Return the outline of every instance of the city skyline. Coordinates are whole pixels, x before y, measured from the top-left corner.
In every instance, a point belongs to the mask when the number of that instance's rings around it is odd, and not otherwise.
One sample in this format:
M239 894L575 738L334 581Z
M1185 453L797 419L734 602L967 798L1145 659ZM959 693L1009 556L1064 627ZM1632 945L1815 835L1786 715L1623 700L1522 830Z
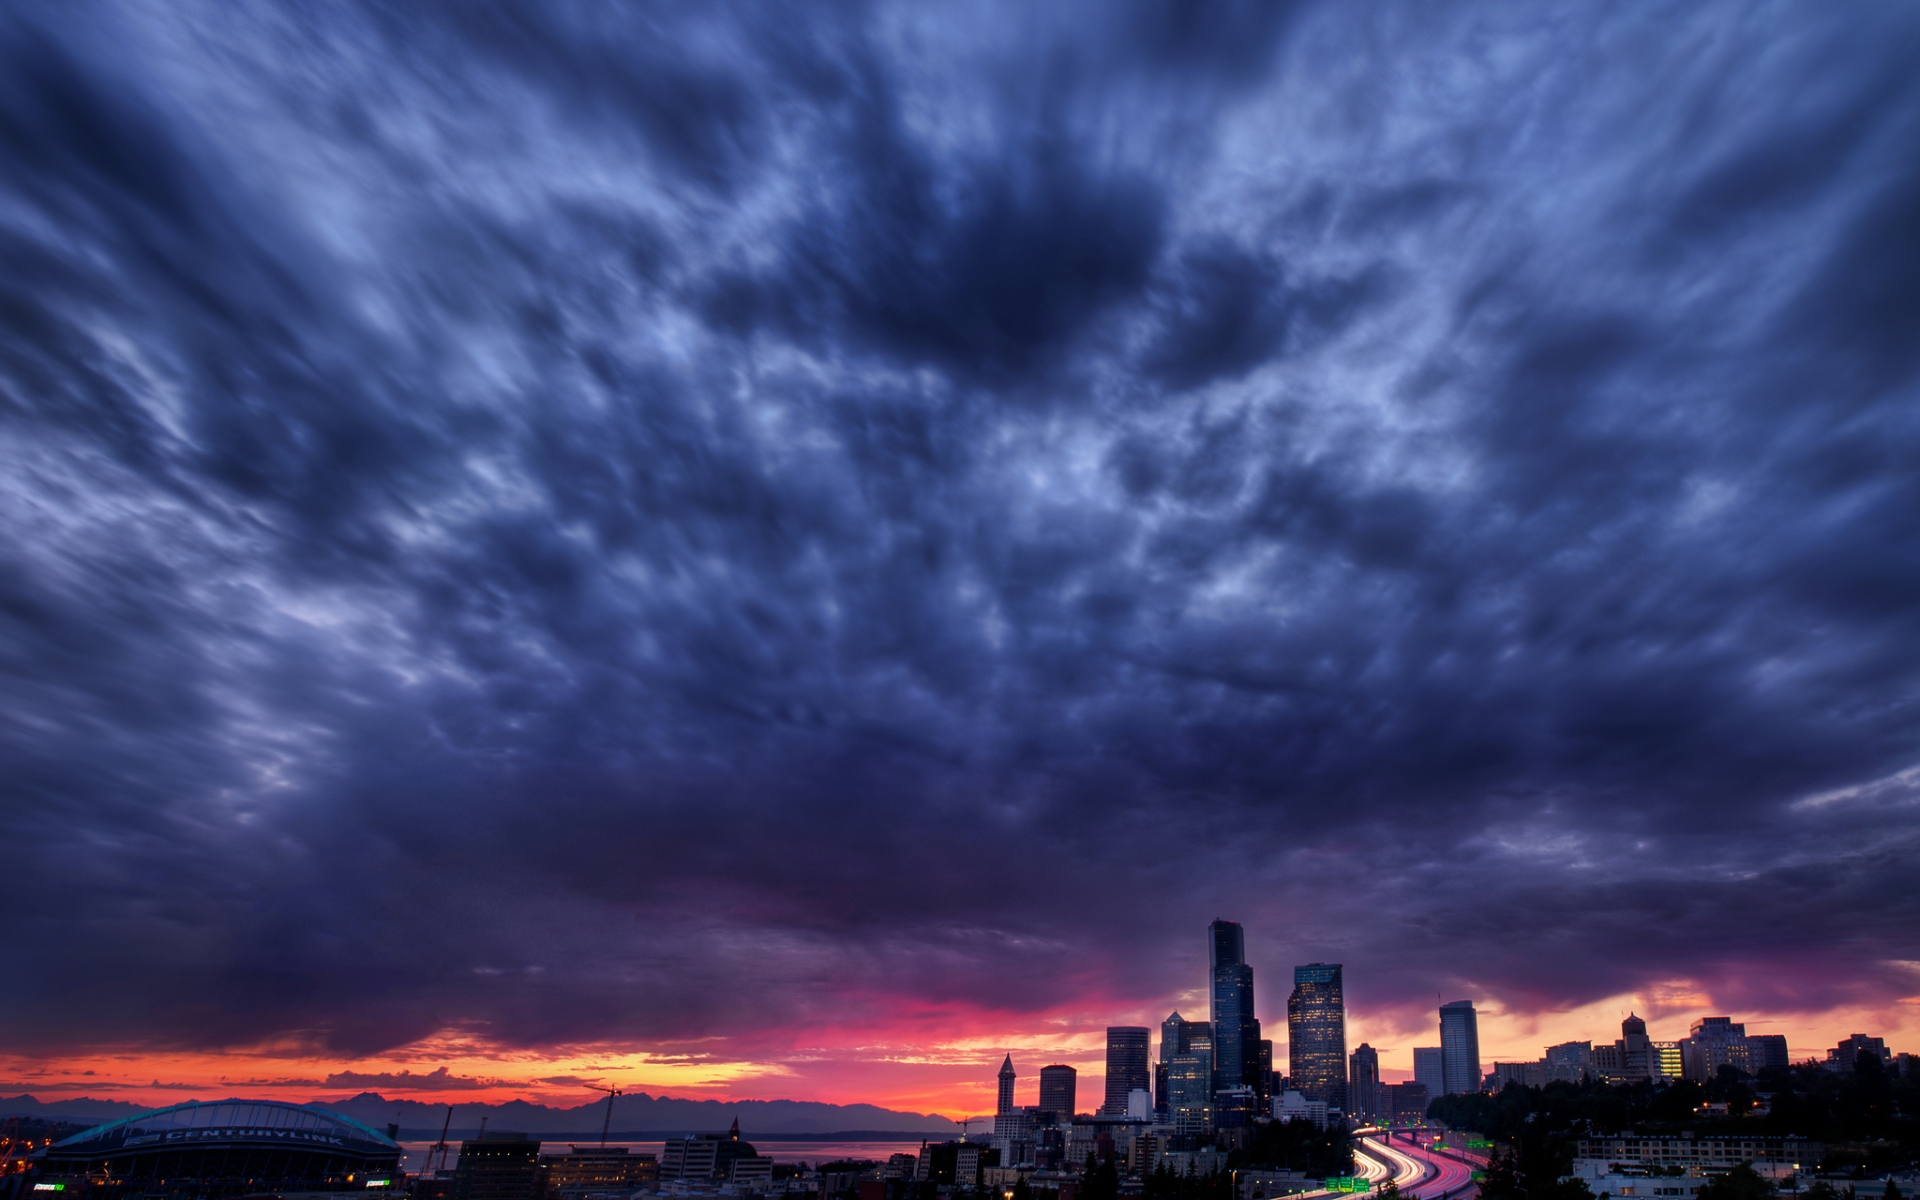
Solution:
M0 1095L511 1098L575 1107L605 1088L990 1115L1000 1063L1075 1066L1082 1108L1107 1104L1106 1030L1214 1020L1207 1079L1287 1064L1296 970L1338 963L1346 1030L1322 1083L1364 1042L1391 1081L1439 1037L1437 1004L1470 999L1483 1065L1648 1021L1644 1061L1711 1016L1810 1051L1858 1032L1920 1047L1920 156L1920 6L1658 0L1635 6L1345 3L712 3L659 9L517 0L431 5L13 0L0 23Z
M1478 1011L1470 1000L1435 1003L1430 1015L1435 1019L1426 1031L1413 1034L1413 1043L1425 1038L1438 1042L1426 1052L1433 1054L1432 1079L1437 1082L1430 1090L1433 1095L1479 1088L1478 1080L1499 1062L1532 1061L1531 1049L1498 1053L1481 1050L1477 1047ZM1060 1047L1065 1043L1036 1038L1011 1042L1002 1040L989 1056L998 1055L1002 1063L984 1108L975 1111L966 1104L943 1106L923 1103L917 1107L957 1120L966 1115L983 1120L996 1113L1004 1114L1044 1105L1042 1071L1066 1071L1061 1077L1067 1096L1075 1093L1079 1075L1085 1075L1105 1101L1090 1108L1100 1112L1114 1111L1115 1095L1106 1088L1107 1072L1091 1072L1066 1063L1021 1072L1014 1066L1013 1056L1035 1046ZM399 1100L430 1095L446 1101L470 1103L511 1098L527 1099L530 1090L505 1083L490 1087L476 1085L477 1081L460 1077L441 1066L439 1080L411 1078L405 1073L378 1075L346 1073L338 1079L342 1088L386 1090ZM1144 1078L1156 1101L1167 1078L1159 1072L1165 1068L1165 1042L1162 1035L1182 1018L1176 1010L1159 1027L1106 1026L1102 1029L1099 1064L1104 1067L1113 1058L1116 1036L1138 1040L1139 1034L1146 1034L1147 1069ZM1244 934L1238 923L1217 919L1207 928L1208 954L1207 983L1199 992L1209 999L1217 994L1223 948L1230 946L1226 965L1247 967L1230 961L1236 955L1244 957ZM166 1096L178 1086L155 1083L148 1088L120 1086L100 1087L98 1072L89 1072L86 1077L48 1092L49 1097L92 1095L91 1089L103 1093L93 1098L120 1099L136 1095L145 1097ZM1381 1050L1349 1037L1347 1044L1361 1046L1380 1085L1419 1079L1415 1045L1385 1050L1390 1059L1405 1057L1406 1067L1382 1065ZM1463 1010L1466 1015L1468 1036L1474 1044L1476 1070L1469 1072L1451 1063L1448 1013ZM1204 1093L1210 1101L1214 1089L1225 1086L1213 1064L1212 1024L1186 1022L1199 1031L1191 1036L1204 1040L1206 1063ZM1843 1040L1813 1035L1813 1042L1799 1041L1782 1049L1785 1059L1796 1062L1820 1058L1829 1043ZM1303 976L1319 981L1343 982L1340 965L1315 963L1296 966L1293 973L1297 982ZM1636 1035L1645 1046L1650 1035L1646 1020L1629 1010L1619 1024L1629 1046ZM1693 1016L1687 1023L1688 1031L1697 1034L1704 1025L1710 1030L1733 1020L1735 1031L1744 1032L1745 1023L1723 1015ZM830 1103L877 1103L884 1107L915 1108L912 1101L864 1095L835 1098ZM1274 1058L1276 1072L1284 1076L1292 1062L1291 1043L1276 1043ZM1546 1055L1576 1042L1589 1042L1598 1047L1605 1042L1588 1029L1585 1036L1566 1037L1562 1046L1543 1045L1538 1048ZM822 1099L815 1097L763 1094L740 1094L724 1090L718 1098L733 1100L756 1099ZM578 1086L574 1080L541 1080L560 1088L559 1098L571 1097L569 1085ZM715 1098L697 1088L680 1093L694 1099ZM956 1091L971 1092L978 1081L969 1076ZM303 1080L285 1085L310 1090L319 1081ZM972 1064L956 1063L950 1068L957 1072L972 1070ZM1756 1028L1755 1035L1764 1039L1781 1039L1783 1035L1763 1033ZM272 1081L250 1080L241 1086L258 1088ZM1295 995L1288 998L1287 1008L1293 1008L1299 985L1296 981ZM1024 1090L1015 1090L1015 1076L1025 1081ZM1342 1089L1343 1102L1358 1103ZM346 1099L350 1092L333 1093L333 1099ZM659 1090L662 1097L672 1094L671 1087ZM1299 1080L1288 1082L1288 1088L1300 1088ZM1310 1091L1309 1098L1319 1099L1321 1093ZM1287 1029L1289 1022L1282 1020L1277 1028ZM1661 1030L1665 1032L1680 1036L1680 1030ZM595 1094L588 1090L583 1096L590 1100ZM1636 1069L1646 1067L1643 1058ZM1475 1082L1466 1083L1468 1073ZM1342 1016L1349 1017L1341 1004ZM1633 1063L1631 1048L1627 1059ZM328 1098L320 1093L315 1099ZM1860 1036L1856 1030L1850 1036Z

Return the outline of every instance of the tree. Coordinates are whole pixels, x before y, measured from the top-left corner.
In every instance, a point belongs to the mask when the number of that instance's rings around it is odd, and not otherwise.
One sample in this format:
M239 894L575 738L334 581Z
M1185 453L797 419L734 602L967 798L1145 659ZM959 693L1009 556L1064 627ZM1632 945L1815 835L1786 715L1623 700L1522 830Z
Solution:
M1491 1156L1483 1173L1478 1192L1479 1200L1521 1200L1522 1194L1513 1154L1509 1152L1497 1152Z
M1081 1196L1086 1200L1119 1200L1119 1175L1111 1159L1096 1163L1094 1156L1089 1154L1082 1180Z
M1243 1150L1235 1150L1228 1158L1229 1169L1248 1167L1268 1167L1305 1171L1308 1175L1323 1177L1347 1174L1353 1170L1351 1140L1344 1128L1331 1124L1325 1129L1318 1128L1307 1120L1276 1121L1256 1125L1251 1143Z
M1703 1185L1697 1195L1697 1200L1773 1200L1777 1193L1773 1183L1754 1170L1750 1164L1742 1162L1727 1173Z

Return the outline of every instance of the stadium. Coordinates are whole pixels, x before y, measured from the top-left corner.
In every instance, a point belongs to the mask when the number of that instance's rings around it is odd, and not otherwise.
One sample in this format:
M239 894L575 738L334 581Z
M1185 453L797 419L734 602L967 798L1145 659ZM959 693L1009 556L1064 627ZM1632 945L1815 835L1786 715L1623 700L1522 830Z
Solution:
M142 1197L187 1194L199 1197L359 1192L401 1187L400 1148L394 1138L345 1117L318 1108L273 1101L226 1100L212 1103L189 1102L107 1123L55 1143L36 1153L29 1195L36 1200L54 1200L71 1195Z

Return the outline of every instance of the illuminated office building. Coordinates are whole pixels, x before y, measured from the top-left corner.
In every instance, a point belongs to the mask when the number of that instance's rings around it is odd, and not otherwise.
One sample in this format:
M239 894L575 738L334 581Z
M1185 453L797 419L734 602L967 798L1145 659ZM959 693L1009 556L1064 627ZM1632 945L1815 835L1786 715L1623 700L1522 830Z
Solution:
M1317 963L1294 968L1294 988L1288 1003L1289 1041L1289 1086L1309 1100L1324 1102L1330 1109L1346 1111L1348 1059L1345 1040L1342 965Z

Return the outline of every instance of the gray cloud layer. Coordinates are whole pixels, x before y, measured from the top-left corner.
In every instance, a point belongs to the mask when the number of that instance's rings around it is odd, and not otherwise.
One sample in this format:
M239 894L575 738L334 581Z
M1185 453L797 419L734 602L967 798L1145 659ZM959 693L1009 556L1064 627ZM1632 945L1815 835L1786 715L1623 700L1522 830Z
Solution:
M1724 1003L1804 1010L1911 994L1917 945L1920 727L1920 18L1898 6L1675 5L1606 13L1507 6L1192 6L707 8L618 20L601 5L258 11L174 4L14 12L0 26L0 727L6 912L38 968L0 978L0 1022L48 1049L130 1037L205 1047L291 1034L362 1052L465 1023L510 1043L780 1035L932 999L1018 1012L1074 1003L1142 1004L1192 983L1200 926L1222 913L1248 922L1270 998L1293 960L1341 957L1360 1003L1421 1005L1437 986L1533 1005L1575 1003L1674 976L1702 979Z

